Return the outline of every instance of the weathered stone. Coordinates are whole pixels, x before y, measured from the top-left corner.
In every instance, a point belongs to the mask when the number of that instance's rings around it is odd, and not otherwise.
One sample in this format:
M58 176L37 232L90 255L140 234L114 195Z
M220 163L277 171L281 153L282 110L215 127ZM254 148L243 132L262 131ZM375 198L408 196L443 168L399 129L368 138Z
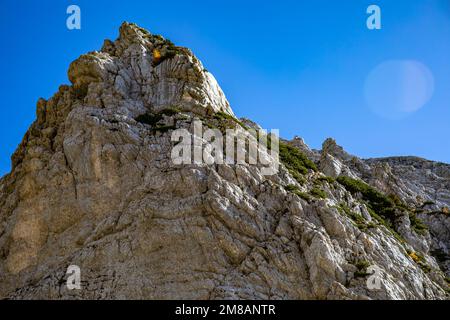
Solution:
M0 298L23 299L289 299L444 299L446 286L443 275L430 252L435 248L448 249L448 216L439 215L438 221L430 214L426 220L432 234L424 240L423 257L431 269L425 273L404 247L412 248L412 244L403 244L383 225L368 227L369 222L375 224L363 203L334 181L320 181L327 199L320 199L311 192L323 175L311 170L304 175L305 183L296 187L311 197L308 201L300 197L301 193L285 191L296 180L283 166L275 176L264 176L258 165L174 165L171 159L171 128L191 128L194 117L210 119L218 112L233 113L223 93L212 76L189 50L176 47L161 37L152 35L134 24L123 23L117 41L106 41L101 51L82 56L68 68L72 86L62 86L52 98L38 103L37 118L13 156L13 170L0 180ZM412 188L411 192L428 199L428 187L432 187L439 203L448 205L448 166L437 166L427 178L397 174L402 165L393 165L390 173ZM365 178L372 171L372 162L359 160L347 154L330 141L324 146L325 152L344 165L352 176ZM362 261L381 269L381 289L368 289ZM81 267L82 289L71 291L64 285L69 264ZM172 126L163 130L154 124L137 121L144 113L154 114L168 109L177 111L164 116L161 121ZM297 141L299 148L315 161L319 161L320 153ZM365 229L342 209L343 202L364 221ZM341 174L334 166L329 170L323 169L335 177ZM406 220L402 225L406 232L413 232ZM437 175L440 186L434 186L431 179ZM385 175L374 174L377 180L383 181ZM446 259L440 266L449 266Z

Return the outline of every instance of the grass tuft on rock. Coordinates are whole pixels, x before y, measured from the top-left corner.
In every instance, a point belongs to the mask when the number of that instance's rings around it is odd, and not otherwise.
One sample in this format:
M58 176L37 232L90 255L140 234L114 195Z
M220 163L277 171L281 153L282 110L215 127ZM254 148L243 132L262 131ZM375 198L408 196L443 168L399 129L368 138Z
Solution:
M418 218L414 212L410 212L409 214L409 218L411 223L411 226L416 233L422 235L426 235L428 230L428 228L421 219Z
M237 124L243 128L243 129L247 130L248 128L238 119L237 118L222 111L221 111L214 113L214 118L218 120L222 120L234 122L236 124Z
M311 196L308 194L300 191L300 190L297 186L293 185L287 185L286 187L285 185L285 190L294 194L298 196L302 199L308 202L312 201L311 200Z
M393 231L394 222L397 214L404 213L408 213L411 223L412 229L418 234L424 235L427 231L427 227L406 204L401 201L398 196L392 195L387 196L362 181L343 176L337 178L337 181L353 194L361 194L362 198L367 204L370 212L377 220L388 228ZM399 236L397 232L394 233Z
M310 192L314 197L322 199L326 199L327 197L327 195L325 191L324 190L317 187L313 187Z
M344 203L340 203L338 207L337 208L340 213L344 214L350 218L354 223L361 231L365 231L370 228L375 228L376 226L375 224L371 222L367 222L365 218L360 214L357 213L353 211Z
M292 176L301 184L305 184L306 180L303 175L307 174L309 170L317 171L317 167L314 162L307 158L301 151L294 147L286 143L280 141L279 146L279 154L280 160L284 165Z
M328 176L322 176L317 179L320 182L328 182L330 185L334 183L336 180L335 178Z
M364 260L361 260L355 263L357 270L356 272L355 270L354 276L357 278L365 277L371 274L367 272L368 267L369 269L370 264L368 261Z
M395 203L389 198L374 188L365 183L365 182L347 177L342 176L337 178L337 181L353 194L357 194L360 193L365 201L369 203L370 207L385 218L391 220L394 218L395 210Z

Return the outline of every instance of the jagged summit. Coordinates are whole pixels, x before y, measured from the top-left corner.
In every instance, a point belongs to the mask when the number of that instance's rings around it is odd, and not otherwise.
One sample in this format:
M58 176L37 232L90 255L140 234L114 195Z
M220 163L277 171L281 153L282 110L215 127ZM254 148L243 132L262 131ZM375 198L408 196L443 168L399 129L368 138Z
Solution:
M106 84L113 88L113 94L138 101L155 112L170 105L178 107L183 110L202 114L220 111L232 114L229 104L213 76L203 68L202 64L192 53L189 49L175 46L172 42L157 35L152 35L144 29L134 24L125 22L121 25L119 38L113 42L106 40L100 52L94 52L82 56L71 64L69 71L69 78L75 88L84 92L90 87L94 90L102 90ZM103 103L107 107L108 97L104 97Z
M221 129L232 127L241 132L259 125L247 119L237 120L216 81L188 49L180 48L160 36L153 35L132 23L123 23L117 41L105 41L102 49L80 56L69 68L70 86L65 85L49 100L40 99L37 104L37 117L14 154L12 171L0 180L0 298L21 299L309 299L447 299L449 271L449 171L447 167L411 166L409 162L366 161L350 155L333 140L326 140L322 151L311 150L301 138L280 142L281 166L277 174L264 175L259 165L241 164L199 164L175 165L171 158L173 129L193 131L194 121L199 118L209 127ZM70 291L66 285L67 269L72 264L81 268L82 289ZM368 286L372 270L377 270L378 288Z
M148 112L156 113L168 108L173 108L199 115L204 115L222 112L233 116L233 112L223 92L212 74L205 70L202 64L189 49L175 46L172 42L158 35L152 35L147 31L133 23L124 22L120 27L119 37L115 42L106 39L101 50L82 55L69 66L68 77L73 86L62 85L57 93L48 101L40 97L36 108L37 120L32 125L23 142L12 157L13 169L23 159L23 147L29 135L39 131L52 135L54 126L64 122L66 117L72 109L81 106L88 108L102 108L113 117L125 117L134 119L138 116Z
M106 40L100 52L95 51L82 56L71 64L68 73L69 78L75 91L80 93L84 103L95 106L111 107L111 97L100 94L110 88L113 95L136 102L153 111L158 111L169 106L175 106L184 111L190 111L201 114L220 111L233 114L223 93L213 76L203 68L202 64L192 53L189 49L176 46L171 42L158 35L152 35L144 29L134 24L125 22L121 25L119 38L114 42ZM99 94L100 101L89 99L89 91Z

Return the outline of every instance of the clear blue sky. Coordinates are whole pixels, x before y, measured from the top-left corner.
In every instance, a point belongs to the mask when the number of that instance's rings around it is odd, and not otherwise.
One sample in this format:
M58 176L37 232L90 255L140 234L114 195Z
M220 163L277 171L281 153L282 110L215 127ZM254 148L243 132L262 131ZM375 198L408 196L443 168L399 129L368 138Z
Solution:
M155 1L111 0L33 1L1 0L0 38L2 42L0 87L1 91L1 124L0 176L10 170L10 157L35 117L35 104L39 97L50 98L61 83L68 83L67 74L69 63L83 53L100 48L105 38L116 39L121 21L131 21L168 38L179 45L190 47L216 77L224 90L236 114L253 119L266 128L280 128L281 135L287 138L300 134L311 147L319 148L326 137L333 137L350 152L362 157L372 157L398 155L414 155L450 163L450 0L375 0L231 1ZM425 65L434 78L434 92L430 100L421 108L405 117L393 119L381 115L370 108L364 94L366 79L375 67L387 60L413 60ZM382 30L372 32L366 28L366 8L373 3L379 5L382 11ZM66 7L74 3L81 7L82 30L69 31L66 27Z

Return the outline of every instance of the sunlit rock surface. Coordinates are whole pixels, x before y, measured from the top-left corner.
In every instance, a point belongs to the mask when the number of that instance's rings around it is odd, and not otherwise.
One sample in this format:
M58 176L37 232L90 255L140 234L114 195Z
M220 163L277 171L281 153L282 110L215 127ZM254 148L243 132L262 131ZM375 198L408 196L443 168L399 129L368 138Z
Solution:
M106 40L101 51L88 53L72 63L69 69L70 86L62 86L50 100L38 100L37 117L12 157L13 171L0 180L0 298L27 299L447 299L449 228L449 166L413 158L362 160L348 154L332 140L327 140L321 152L310 150L300 138L286 142L314 161L319 169L310 168L302 173L285 162L275 176L264 176L259 165L174 165L170 157L172 148L171 133L176 127L191 130L194 117L217 125L232 120L233 112L217 82L188 49L177 47L162 37L153 35L133 24L123 23L117 41ZM429 227L417 234L406 211L397 215L389 229L375 218L368 202L357 192L353 192L334 179L340 176L362 179L385 194L394 194ZM81 268L82 290L68 291L66 270L69 265L77 265ZM368 287L370 265L379 268L380 287L375 289ZM246 120L234 123L238 130L245 131L240 124L256 128L258 124ZM143 114L154 115L145 120Z

